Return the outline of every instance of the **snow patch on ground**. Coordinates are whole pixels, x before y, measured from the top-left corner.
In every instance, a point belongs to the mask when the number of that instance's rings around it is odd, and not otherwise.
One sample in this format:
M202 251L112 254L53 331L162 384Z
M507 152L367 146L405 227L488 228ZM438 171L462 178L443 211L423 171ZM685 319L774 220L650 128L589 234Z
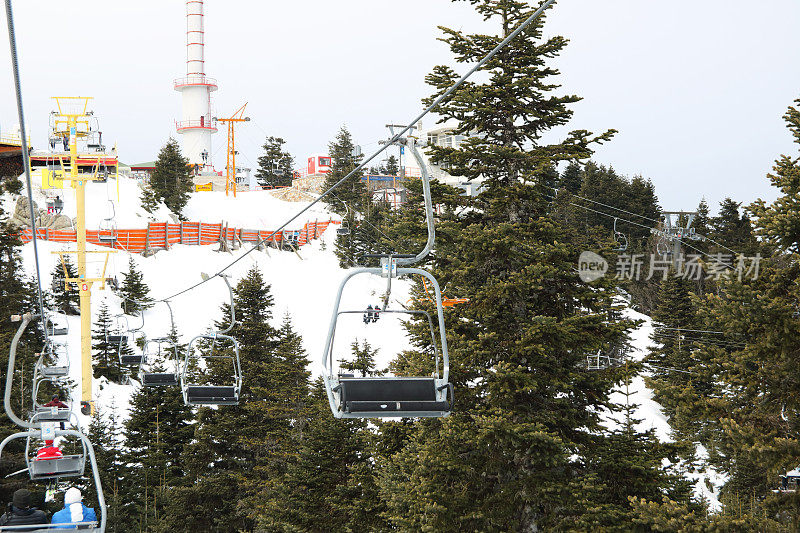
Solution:
M630 401L637 405L634 416L640 420L635 429L641 432L652 430L660 442L673 442L672 430L663 411L663 407L653 399L653 392L646 386L645 377L649 374L645 372L631 379L628 390L631 394ZM722 509L718 499L719 489L726 481L726 477L707 464L708 455L704 446L697 442L695 453L699 468L685 469L684 475L693 482L695 496L708 502L711 511L716 512ZM652 318L627 307L623 311L624 318L641 322L639 326L630 333L631 359L641 361L648 354L653 330ZM603 417L605 426L611 430L620 427L619 422L612 417L611 413L606 412ZM625 404L624 384L619 390L611 395L611 401L620 404Z

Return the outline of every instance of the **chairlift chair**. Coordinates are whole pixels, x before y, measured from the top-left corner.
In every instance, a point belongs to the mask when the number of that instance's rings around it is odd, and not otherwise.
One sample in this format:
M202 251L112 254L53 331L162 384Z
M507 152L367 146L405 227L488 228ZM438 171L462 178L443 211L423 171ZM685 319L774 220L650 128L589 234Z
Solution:
M117 227L115 219L115 210L113 201L109 200L111 207L111 216L102 220L99 224L98 231L98 241L105 244L114 243L117 241Z
M25 458L31 480L56 480L65 477L78 477L83 476L86 462L86 447L82 440L82 453L78 454L66 455L62 457L47 459L35 459L31 453L31 437L29 436L26 443Z
M63 315L63 323L58 324L53 318L54 313L50 313L48 312L44 322L45 329L48 337L51 336L63 336L68 334L69 330L69 325L65 314L61 313L56 313L59 315Z
M106 330L106 341L112 344L119 345L128 341L128 330L129 330L127 318L123 313L114 317L115 324L110 330Z
M129 330L126 342L121 342L118 347L118 355L120 364L127 366L136 366L141 365L144 361L144 353L123 353L123 346L129 346L135 350L138 349L137 338L144 339L145 335L143 331L135 330Z
M447 416L452 409L453 387L444 376L449 367L449 360L445 355L441 359L444 372L440 372L440 356L432 317L426 311L410 310L391 310L383 309L380 314L394 314L419 315L426 318L429 325L434 356L434 371L431 376L399 377L370 376L358 377L351 374L339 374L335 376L330 371L326 376L326 382L330 382L329 400L332 400L332 407L337 418L409 417L434 417ZM331 369L333 361L333 350L335 335L335 326L341 315L360 313L364 310L337 311L328 345L326 368ZM442 353L447 354L446 339L442 345ZM443 321L441 306L437 309Z
M441 292L438 282L428 271L417 268L402 268L398 265L409 265L423 260L433 248L435 239L434 220L429 177L424 159L416 146L416 138L411 136L394 141L409 148L420 167L425 205L425 214L428 236L425 247L419 254L371 254L364 257L381 258L380 268L358 268L349 272L341 283L335 301L327 339L322 358L323 377L331 411L336 418L423 417L442 417L450 414L453 404L453 387L449 380L449 361ZM386 313L391 291L391 280L404 275L421 275L429 281L434 289L438 326L439 344L441 348L441 366L432 319L430 320L432 340L435 352L434 369L431 376L358 377L334 373L334 340L338 319L342 313L339 309L344 288L350 279L361 274L379 275L387 280L387 289L381 314ZM391 133L394 140L394 126L389 125Z
M147 368L155 359L165 355L168 364L178 365L178 347L167 338L149 339L145 344L143 352L144 356L143 364L140 367L140 373L139 373L141 384L148 387L177 385L179 381L177 371L171 372L149 372Z
M188 344L181 374L181 386L185 403L189 405L238 405L242 382L242 376L239 353L239 345L235 338L217 332L195 336ZM201 360L216 359L230 361L232 368L231 380L224 385L208 384L200 383L197 366L193 364L194 359ZM198 351L196 347L198 341L203 339L211 341L211 352L205 355L201 354L195 355ZM233 354L223 354L218 349L219 340L230 345Z
M619 252L625 252L628 248L628 241L627 236L623 233L617 230L617 225L618 219L614 217L614 227L613 225L614 239L617 246L612 251Z
M69 421L72 415L72 402L67 398L60 400L68 407L49 407L39 402L39 394L42 383L48 382L57 385L62 376L56 377L46 377L44 374L34 375L34 379L31 393L33 409L32 417L39 422L65 422Z
M38 379L38 375L51 381L67 376L69 372L69 368L70 364L66 345L49 340L45 345L34 367L34 382Z

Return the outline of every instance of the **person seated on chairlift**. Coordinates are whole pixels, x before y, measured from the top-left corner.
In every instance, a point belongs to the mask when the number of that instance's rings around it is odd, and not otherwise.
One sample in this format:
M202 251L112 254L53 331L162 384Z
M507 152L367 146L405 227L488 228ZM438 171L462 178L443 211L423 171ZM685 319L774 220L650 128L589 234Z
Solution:
M86 506L82 503L82 492L77 488L74 487L67 490L64 495L64 508L54 514L50 524L65 524L85 522L94 522L98 520L94 509ZM72 526L73 529L77 529L77 526ZM67 529L65 528L53 528L56 529Z
M379 317L379 314L381 310L380 306L377 304L375 305L372 320L373 323L378 321Z
M68 405L60 401L59 395L53 395L51 401L45 404L44 403L44 407L51 408L64 409L68 409L69 407ZM65 425L63 421L60 423L60 427L62 430L65 429Z
M69 406L61 401L58 395L56 393L51 399L48 403L44 404L44 407L48 407L50 408L55 407L61 409L67 409Z
M54 445L54 440L45 440L45 446L37 450L37 454L35 460L50 460L62 458L63 454L60 448Z
M48 519L47 514L43 511L30 506L31 500L31 494L29 490L25 489L19 489L14 492L12 503L9 502L7 512L0 517L0 526L20 526L25 525L48 524ZM24 531L33 530L38 528L21 528L14 531Z
M365 324L369 324L369 323L374 321L374 314L372 305L368 305L367 309L363 316L363 321Z

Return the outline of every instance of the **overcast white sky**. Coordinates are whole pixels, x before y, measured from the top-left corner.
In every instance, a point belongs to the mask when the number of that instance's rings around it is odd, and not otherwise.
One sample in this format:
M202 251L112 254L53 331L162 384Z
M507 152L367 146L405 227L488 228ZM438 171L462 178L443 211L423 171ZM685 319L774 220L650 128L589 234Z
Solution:
M567 35L572 44L554 64L561 69L564 91L583 96L571 127L598 131L612 127L621 131L613 142L597 151L595 159L627 175L640 174L653 180L664 208L689 209L705 196L713 205L727 195L744 202L776 196L765 177L777 155L796 151L781 118L788 104L800 96L800 1L770 0L756 3L742 0L560 0L549 16L546 33ZM295 0L288 2L206 1L206 73L218 79L220 88L214 95L217 115L228 115L246 101L251 122L237 129L238 148L246 165L254 166L266 133L285 137L299 167L309 154L323 152L341 125L345 123L366 151L375 149L387 122L406 122L421 110L420 99L431 93L423 78L435 64L452 63L446 46L438 41L437 24L487 33L497 31L476 17L468 3L445 0ZM106 143L117 142L122 162L152 161L181 113L179 93L172 90L172 80L185 73L185 1L139 0L128 2L102 0L14 1L27 124L35 147L45 147L51 95L93 96ZM17 122L7 45L0 45L0 129L8 132ZM223 130L214 136L215 164L224 167L225 136Z

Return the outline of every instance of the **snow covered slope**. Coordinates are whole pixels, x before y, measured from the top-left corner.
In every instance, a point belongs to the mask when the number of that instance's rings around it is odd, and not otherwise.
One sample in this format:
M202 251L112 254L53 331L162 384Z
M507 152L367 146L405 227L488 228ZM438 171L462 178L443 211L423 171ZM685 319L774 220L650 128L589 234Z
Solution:
M279 326L285 314L289 314L296 329L302 336L315 375L319 374L321 356L331 317L333 300L346 271L340 268L334 253L335 231L331 227L322 238L302 247L297 254L278 250L254 251L226 272L231 275L233 285L256 265L270 286L275 300L273 324ZM148 258L119 251L111 255L106 275L121 280L131 256L151 289L150 296L156 299L168 296L201 280L201 273L213 274L250 250L249 245L231 254L216 252L217 246L176 246ZM194 193L185 211L189 218L206 222L225 221L237 226L268 229L277 227L308 204L278 201L266 192L241 193L236 199L217 192ZM220 305L228 302L228 292L222 280L216 279L171 301L182 343L206 331L220 316ZM364 325L360 315L349 315L340 322L336 337L337 359L350 355L349 344L355 339L367 339L373 347L380 347L378 366L383 367L399 351L409 347L401 323L390 315L384 315L378 324ZM385 280L362 275L350 281L342 301L342 309L360 310L377 303L385 288ZM116 207L118 227L143 227L149 215L140 208L138 186L133 179L120 178L121 207ZM110 179L108 185L92 184L87 189L87 225L91 230L107 214L108 196L116 197L116 184ZM131 387L95 382L97 405L106 409L113 402L124 416ZM144 330L148 338L163 336L169 331L169 317L166 305L160 304L146 312ZM40 266L44 275L43 284L49 289L51 273L58 260L53 251L70 249L74 246L39 240ZM71 359L71 376L78 384L80 375L80 326L78 317L71 317L68 341ZM107 302L113 315L121 312L121 300L110 290L94 289L92 296L93 322L102 301ZM336 219L336 215L319 203L287 228L300 228L306 221ZM408 300L409 282L400 281L393 284L393 307ZM22 248L23 262L28 274L34 274L33 244L29 243ZM66 190L64 215L75 216L74 195ZM102 264L96 262L89 265L89 275L99 275ZM14 205L14 200L6 196L4 205ZM162 215L169 216L165 207L152 218ZM90 244L89 250L108 250ZM78 398L79 390L76 386L73 397ZM138 319L131 319L131 325L138 324ZM44 200L39 191L36 200Z
M278 326L287 312L306 347L314 376L319 374L323 347L331 318L333 300L346 270L340 268L334 253L335 230L329 229L323 237L300 249L299 254L274 250L252 252L228 271L234 284L256 265L270 285L275 301L272 324ZM215 252L216 246L176 246L148 258L119 251L111 256L106 275L121 280L128 267L128 258L132 257L156 299L164 298L200 281L202 273L213 274L250 250L248 246L231 254ZM274 229L308 204L279 201L266 192L245 192L235 198L216 192L194 193L184 212L189 219L206 222L227 222L234 226L255 229ZM140 189L134 180L121 178L119 182L121 205L116 202L116 181L89 185L87 192L87 225L91 230L110 214L109 199L114 199L117 225L121 228L145 227L147 219L172 220L164 206L154 215L147 214L139 204ZM342 317L336 336L336 359L349 356L349 344L357 338L379 348L378 368L383 368L398 352L410 347L398 317L384 315L377 324L364 325L360 313ZM182 343L207 330L220 316L220 305L228 301L227 290L222 280L216 279L171 301ZM632 401L638 405L637 418L642 419L639 430L653 429L661 441L670 441L671 430L660 406L654 400L642 377L638 375L631 384ZM362 310L369 304L376 305L385 288L385 280L361 276L348 283L341 309ZM109 383L103 380L94 383L96 403L104 411L114 407L121 416L126 417L132 386ZM649 317L627 308L626 318L643 321L641 326L631 334L632 357L639 360L646 355L653 326ZM724 479L712 471L698 473L687 470L686 476L695 481L696 493L718 508L715 492ZM157 305L146 313L144 331L149 338L167 335L169 328L167 306ZM78 385L80 377L80 325L78 317L71 317L68 341L71 359L71 377ZM46 288L50 286L50 273L58 259L50 252L72 248L61 244L39 240L40 262ZM92 303L95 318L101 302L106 300L113 315L121 312L121 300L109 290L93 290ZM299 229L306 221L338 218L319 203L287 228ZM406 281L394 282L392 307L396 309L408 301L410 284ZM23 261L28 274L34 273L33 244L23 246ZM75 216L75 197L68 188L64 196L65 214ZM13 207L14 200L7 196L2 201L6 208ZM612 399L621 404L626 398L617 392ZM36 201L42 203L45 198L37 190ZM79 400L79 389L76 385L72 397ZM698 455L701 459L705 451L698 445ZM616 423L606 416L609 427ZM89 423L86 417L80 417L83 424ZM138 319L131 319L131 324L138 324ZM106 249L90 245L89 249Z

